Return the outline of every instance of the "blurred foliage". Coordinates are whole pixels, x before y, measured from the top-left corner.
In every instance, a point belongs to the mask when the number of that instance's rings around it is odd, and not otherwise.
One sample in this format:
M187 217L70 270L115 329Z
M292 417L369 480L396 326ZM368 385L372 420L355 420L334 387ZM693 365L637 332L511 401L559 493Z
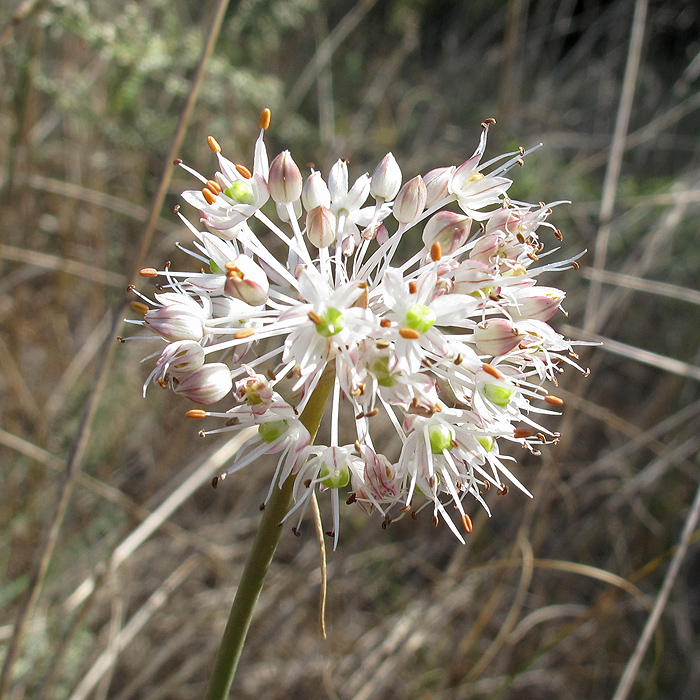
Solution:
M479 512L468 548L460 548L447 529L405 519L386 529L346 508L339 550L329 556L328 642L320 641L315 620L318 591L317 550L309 523L300 539L285 536L260 604L235 691L240 698L517 698L610 698L648 614L638 600L600 581L536 564L529 577L527 559L583 563L625 578L675 545L697 482L698 382L598 348L582 355L593 376L562 378L571 405L555 425L564 432L562 443L539 459L519 455L519 471L536 496L531 503L514 494L495 503L491 520ZM58 463L70 453L110 323L102 323L121 303L145 220L213 18L214 3L188 0L40 0L12 27L19 0L6 0L0 8L0 209L0 477L0 655L4 652L56 502ZM324 169L344 155L357 176L392 149L407 176L467 159L478 141L481 120L495 116L488 154L544 143L516 173L513 198L573 202L558 205L552 219L565 235L559 257L589 249L581 275L566 275L568 324L582 326L608 154L620 98L634 4L631 0L241 0L230 5L180 156L203 173L215 167L205 136L214 134L234 159L250 164L260 109L271 107L270 151L290 147L298 159ZM197 564L137 634L90 698L200 698L268 482L268 468L250 469L217 491L202 489L115 572L105 567L116 546L181 483L216 445L198 439L181 403L152 388L145 403L139 396L149 344L136 341L119 347L97 412L83 471L88 477L78 484L14 676L13 698L68 699L119 630L178 567L194 555ZM697 219L700 196L700 8L695 0L651 1L605 269L698 291L700 272ZM635 686L638 696L694 700L700 683L698 548L692 549ZM698 304L605 283L601 335L697 367L700 344ZM176 171L149 256L155 265L178 256L172 242L188 238L169 210L192 178ZM651 598L657 593L666 563L635 583ZM79 603L73 593L94 573L96 592ZM9 440L8 434L47 451L43 458ZM334 42L327 63L318 47Z

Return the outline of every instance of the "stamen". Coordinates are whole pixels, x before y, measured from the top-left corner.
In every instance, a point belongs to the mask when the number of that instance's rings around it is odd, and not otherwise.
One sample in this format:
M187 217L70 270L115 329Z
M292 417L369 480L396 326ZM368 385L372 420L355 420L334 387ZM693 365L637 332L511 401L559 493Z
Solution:
M473 524L471 519L469 515L465 514L461 516L461 521L463 526L465 530L468 534L472 532L473 528Z
M216 153L220 153L222 149L218 142L212 135L207 137L207 143L212 152Z
M387 318L382 318L380 321L380 326L384 328L388 328L391 327L391 321Z
M514 431L514 437L518 439L527 438L533 435L532 431L526 428L516 428Z
M222 190L219 184L216 181L209 179L206 184L206 187L210 190L216 195L220 194Z
M409 291L409 293L413 294L417 293L417 283L414 281L410 281L408 285Z
M419 339L421 334L417 331L413 329L409 328L401 328L399 331L399 335L405 339Z
M153 277L157 277L158 275L158 271L153 268L144 268L139 271L139 275L142 277L152 278Z
M130 306L131 310L137 313L143 314L145 315L149 311L149 307L145 304L141 302L135 301L131 301Z
M484 371L491 376L497 379L502 379L503 377L502 373L497 369L488 363L484 363L482 366L483 371Z
M241 330L234 333L234 339L242 339L250 337L254 335L255 331L251 328L245 328Z
M375 346L379 349L384 349L388 348L391 344L389 341L377 341Z
M308 314L309 319L316 325L318 326L322 324L323 322L322 318L315 312L311 310Z
M216 195L206 187L201 190L204 198L209 205L213 205L216 200Z
M235 164L236 169L240 175L246 179L251 179L252 175L251 171L245 166L241 164Z
M431 255L431 259L435 262L439 261L442 256L442 249L440 241L436 241L432 244L430 253Z
M261 113L259 121L259 128L263 130L267 130L269 128L271 120L271 112L269 108L264 108Z
M196 418L198 419L205 418L207 414L205 410L199 409L192 409L187 411L186 416L188 418Z
M544 398L545 402L546 402L552 405L560 406L564 404L564 400L559 397L552 395L548 395Z

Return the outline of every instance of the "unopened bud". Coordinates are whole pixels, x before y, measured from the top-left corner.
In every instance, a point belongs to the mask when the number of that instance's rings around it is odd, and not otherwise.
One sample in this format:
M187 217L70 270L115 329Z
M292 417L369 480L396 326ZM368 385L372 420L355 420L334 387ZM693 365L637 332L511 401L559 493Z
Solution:
M224 289L224 293L229 296L240 300L252 306L260 306L266 302L269 290L269 282L264 270L247 255L242 254L237 256L232 261L226 262L226 281Z
M402 187L395 200L393 210L394 217L402 224L409 225L417 221L424 209L427 197L427 189L422 177L418 175L408 182Z
M306 218L306 231L309 241L318 248L324 248L331 244L336 238L336 217L333 211L323 206L317 206L308 212Z
M435 241L441 244L443 254L450 254L466 242L471 228L471 218L450 211L442 210L434 215L427 223L422 236L425 247L430 248Z
M488 263L498 252L501 246L503 239L501 235L497 233L483 235L476 241L470 253L470 258Z
M399 166L395 158L392 153L388 153L377 166L371 178L370 193L375 199L381 199L385 201L392 201L396 196L401 186L402 178L402 174Z
M177 384L174 388L175 392L182 395L199 404L209 404L217 402L226 396L232 389L231 373L227 365L222 363L211 363L204 365Z
M426 208L429 208L446 198L449 194L449 183L455 169L454 166L436 168L430 171L424 176L424 180L427 190Z
M294 202L300 198L302 190L303 180L300 170L294 161L289 151L285 150L276 157L270 165L269 178L268 184L271 196L276 203L282 204L286 204Z
M307 212L320 206L330 209L331 203L331 199L330 192L327 185L319 171L314 171L307 179L303 186L301 196L303 205Z
M516 304L509 304L506 309L515 319L526 319L542 321L547 321L554 315L560 306L565 296L564 292L556 288L537 286L520 290L516 294Z
M524 337L524 335L519 334L516 328L511 322L506 319L497 318L495 319L490 319L477 326L474 331L474 338L479 352L496 357L506 354L515 348L521 341Z
M145 314L144 320L153 331L169 341L189 340L194 341L200 341L204 334L204 311L194 300L188 299L180 303L175 302L149 311Z

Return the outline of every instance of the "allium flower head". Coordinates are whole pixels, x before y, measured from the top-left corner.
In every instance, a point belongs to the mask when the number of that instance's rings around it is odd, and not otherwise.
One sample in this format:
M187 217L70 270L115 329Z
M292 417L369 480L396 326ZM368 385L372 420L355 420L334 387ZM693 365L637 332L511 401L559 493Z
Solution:
M166 344L149 379L202 405L226 399L233 405L214 411L192 410L189 416L220 418L221 425L201 434L235 431L254 425L256 433L243 447L236 462L217 482L266 454L278 454L274 484L294 476L292 516L300 521L314 491L331 493L334 539L338 539L340 490L349 489L347 502L384 515L384 523L430 506L435 524L442 518L460 540L471 530L471 499L487 509L487 490L506 492L509 484L530 495L514 473L513 458L501 453L501 442L514 442L538 455L537 447L559 437L532 419L563 403L541 386L547 379L555 384L562 364L577 366L571 344L547 323L562 305L563 291L536 285L539 274L575 266L574 260L541 265L540 227L556 230L547 220L554 206L510 201L506 194L511 182L505 175L527 155L521 150L482 164L491 119L486 122L475 154L459 166L443 166L406 180L391 153L372 171L351 180L347 160L337 160L326 179L315 169L305 179L288 150L269 162L263 138L269 123L269 111L263 112L252 171L223 157L217 141L208 141L218 160L218 171L210 178L182 165L204 185L182 195L198 212L203 231L177 212L194 236L192 251L200 272L144 269L143 277L162 277L160 294L131 303L155 338ZM299 419L321 382L332 382L327 422L315 444Z

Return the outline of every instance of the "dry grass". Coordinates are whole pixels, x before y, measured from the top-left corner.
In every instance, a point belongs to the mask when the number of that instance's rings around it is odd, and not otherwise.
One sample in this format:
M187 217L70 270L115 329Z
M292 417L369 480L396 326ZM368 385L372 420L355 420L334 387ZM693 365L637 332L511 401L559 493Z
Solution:
M344 154L358 172L392 149L409 175L468 157L485 116L500 118L491 152L514 143L546 142L519 173L516 197L575 202L556 211L554 221L565 234L563 255L588 248L581 274L550 281L568 289L569 333L605 339L606 345L584 353L592 377L564 376L560 389L568 404L557 425L565 437L538 460L525 454L519 472L536 497L493 497L493 519L475 511L474 532L465 548L425 518L388 527L346 508L339 550L328 555L328 640L321 640L317 622L320 570L311 521L298 539L286 532L262 596L234 688L236 698L424 699L501 698L611 698L641 638L640 667L629 666L634 697L694 700L700 681L697 514L691 507L700 478L699 194L700 14L693 0L643 6L630 0L461 2L245 0L229 9L194 105L196 71L218 3L13 0L0 6L0 477L0 655L18 648L4 697L38 700L200 698L271 475L267 468L249 469L215 492L206 485L236 446L199 438L184 417L188 405L154 390L141 401L143 344L116 345L125 285L142 250L155 265L173 256L173 242L185 236L169 211L188 181L166 168L170 149L203 170L211 166L205 136L214 132L230 153L249 154L260 107L273 108L272 151L286 146L322 167ZM642 39L637 55L629 42L635 6ZM188 126L187 139L177 146L178 123Z

